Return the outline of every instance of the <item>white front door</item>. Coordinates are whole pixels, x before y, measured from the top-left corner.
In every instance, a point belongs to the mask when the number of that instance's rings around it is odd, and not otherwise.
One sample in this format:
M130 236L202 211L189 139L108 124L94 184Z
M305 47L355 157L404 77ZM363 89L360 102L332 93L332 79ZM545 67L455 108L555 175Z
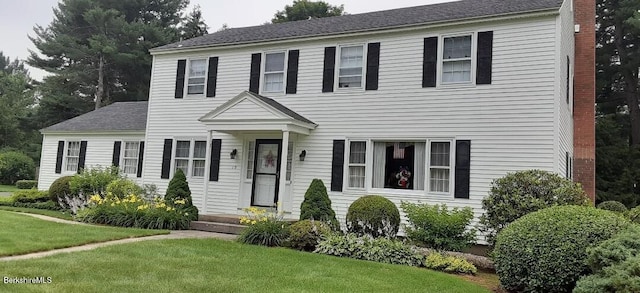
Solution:
M282 140L256 140L256 149L254 159L254 170L253 183L252 202L252 206L271 207L276 205L278 198L278 193L280 170L280 156L282 145Z

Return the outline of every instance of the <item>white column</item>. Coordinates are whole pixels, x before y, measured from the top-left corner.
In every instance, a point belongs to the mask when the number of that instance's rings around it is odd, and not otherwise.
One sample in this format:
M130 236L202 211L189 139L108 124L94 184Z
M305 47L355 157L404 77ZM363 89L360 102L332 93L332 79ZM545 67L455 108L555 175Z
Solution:
M207 205L208 190L210 171L211 158L212 138L212 131L208 130L207 133L207 142L205 168L204 176L203 195L203 199L202 201L203 205L203 209L199 211L199 214L206 215Z
M282 151L280 155L280 163L278 197L278 202L281 204L278 208L278 213L280 214L284 212L282 204L286 188L286 172L288 152L289 134L289 130L284 130L282 136Z

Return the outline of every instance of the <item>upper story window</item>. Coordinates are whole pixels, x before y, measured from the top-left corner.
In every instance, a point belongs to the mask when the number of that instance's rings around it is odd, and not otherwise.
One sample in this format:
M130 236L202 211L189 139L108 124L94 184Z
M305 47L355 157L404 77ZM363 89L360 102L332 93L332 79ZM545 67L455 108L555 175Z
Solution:
M68 141L67 144L67 150L65 158L66 165L65 170L68 171L75 172L78 170L78 166L80 153L80 148L81 142L79 141Z
M205 89L206 73L206 59L193 59L195 60L190 60L189 64L187 92L189 94L203 94Z
M442 54L442 83L454 83L471 82L472 54L472 35L465 35L467 36L445 37L444 40L444 44Z
M124 153L122 165L123 167L123 172L126 174L137 174L138 165L138 161L140 142L124 142Z
M358 45L356 46L346 46L340 47L338 81L338 88L362 88L364 61L364 45Z
M263 92L268 93L280 93L284 91L285 69L285 52L281 52L277 53L265 53L264 77L264 81Z

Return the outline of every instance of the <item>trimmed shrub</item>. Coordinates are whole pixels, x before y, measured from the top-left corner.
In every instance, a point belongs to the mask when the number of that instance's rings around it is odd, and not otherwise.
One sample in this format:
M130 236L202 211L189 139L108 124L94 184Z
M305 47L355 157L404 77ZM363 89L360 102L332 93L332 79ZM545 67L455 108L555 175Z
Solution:
M628 211L627 207L623 204L617 201L604 201L597 205L597 208L600 209L607 210L620 213L625 213Z
M607 267L619 264L630 258L637 256L640 256L640 226L636 225L631 225L630 227L620 232L612 238L602 242L597 246L587 249L588 257L587 262L592 271L597 273Z
M545 292L570 292L579 278L589 271L587 264L587 248L610 238L618 232L631 225L628 220L616 214L591 207L577 206L556 206L531 213L515 221L503 229L498 235L496 245L493 254L497 273L504 288L510 291Z
M288 246L297 250L310 251L314 251L318 243L324 235L327 235L331 232L331 228L326 223L312 220L303 220L292 224L289 228L289 233Z
M462 258L449 255L444 255L437 252L434 252L427 255L424 263L426 268L434 270L441 271L448 273L452 273L467 274L475 275L477 272L477 268L473 264Z
M640 206L638 206L629 210L628 215L630 220L635 223L640 224Z
M504 177L494 180L488 196L484 198L482 202L483 208L486 212L480 218L479 228L485 235L487 242L493 246L496 235L508 224L529 213L545 208L558 205L590 205L590 201L579 184L549 172L538 170L527 170L508 174Z
M52 210L56 211L63 210L63 208L58 204L50 200L46 200L48 201L40 202L25 203L19 202L14 202L11 206L17 207L30 208L37 209Z
M14 151L7 151L9 152L0 153L0 184L4 184L11 185L15 184L18 180L31 179L35 178L35 163L30 157L20 152Z
M38 181L36 180L17 180L15 186L19 189L28 189L37 188Z
M251 225L244 229L238 238L239 242L247 244L259 245L272 247L283 246L288 236L287 223L282 221L274 220L269 220L265 221L259 221Z
M335 213L331 206L331 201L327 193L327 190L322 180L318 179L313 179L305 194L304 199L301 205L301 211L300 220L314 220L329 223L333 229L338 230L340 225L336 219Z
M21 190L14 192L11 198L14 203L28 203L45 202L49 200L49 196L48 192L44 191L40 191L36 189L31 189L29 190Z
M1 198L0 196L0 206L12 206L13 204L13 199L12 201L11 197L6 197L2 196Z
M127 196L132 194L137 195L141 195L145 193L144 189L131 180L125 178L121 178L113 181L108 184L106 188L106 192L107 196L113 196L119 198L123 198Z
M346 218L348 232L360 235L366 234L375 237L395 237L398 231L400 222L400 215L398 209L394 203L384 197L376 195L370 195L359 198L350 205Z
M475 241L475 229L466 230L473 218L473 212L471 208L467 207L461 209L455 208L450 210L444 205L415 204L406 202L401 202L401 208L407 217L409 225L405 225L405 232L408 238L420 245L439 250L456 251L460 251L470 246Z
M49 189L49 195L51 200L57 203L66 196L74 196L71 190L70 186L70 182L73 176L64 176L55 180L51 185Z
M587 276L580 279L577 283L573 293L608 292L612 293L623 292L631 293L640 292L640 256L635 256L615 265L607 267L597 274Z
M186 177L181 169L178 169L175 173L173 177L170 181L164 198L169 203L173 202L177 200L184 201L184 207L188 212L192 220L198 220L198 212L197 208L193 205L192 200L191 193Z
M423 257L413 248L400 241L387 238L373 238L369 235L359 236L355 234L348 234L344 235L336 234L326 235L325 239L319 242L314 252L324 254L386 263L407 265L412 266L423 266Z
M106 194L106 189L108 184L115 180L123 178L118 167L113 166L105 168L97 166L99 167L83 170L78 174L74 176L69 183L71 191L73 195L83 195L87 197L96 194L98 194L104 197Z

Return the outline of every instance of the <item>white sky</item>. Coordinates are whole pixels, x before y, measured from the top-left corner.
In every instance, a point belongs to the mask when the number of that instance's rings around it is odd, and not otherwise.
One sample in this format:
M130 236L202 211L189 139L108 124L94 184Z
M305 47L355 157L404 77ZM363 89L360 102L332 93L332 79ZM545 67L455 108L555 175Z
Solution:
M52 8L57 4L59 0L1 0L0 11L0 49L6 57L26 59L28 55L28 49L35 50L34 46L28 38L28 34L34 36L33 27L37 24L46 27L53 19ZM271 20L276 11L283 9L285 5L290 5L294 0L191 0L191 6L200 5L203 12L204 20L210 28L209 32L214 32L220 28L226 23L231 27L242 27L262 24ZM351 14L436 3L452 1L450 0L324 0L334 5L344 4L345 11ZM29 68L32 78L41 80L45 72L33 68Z

